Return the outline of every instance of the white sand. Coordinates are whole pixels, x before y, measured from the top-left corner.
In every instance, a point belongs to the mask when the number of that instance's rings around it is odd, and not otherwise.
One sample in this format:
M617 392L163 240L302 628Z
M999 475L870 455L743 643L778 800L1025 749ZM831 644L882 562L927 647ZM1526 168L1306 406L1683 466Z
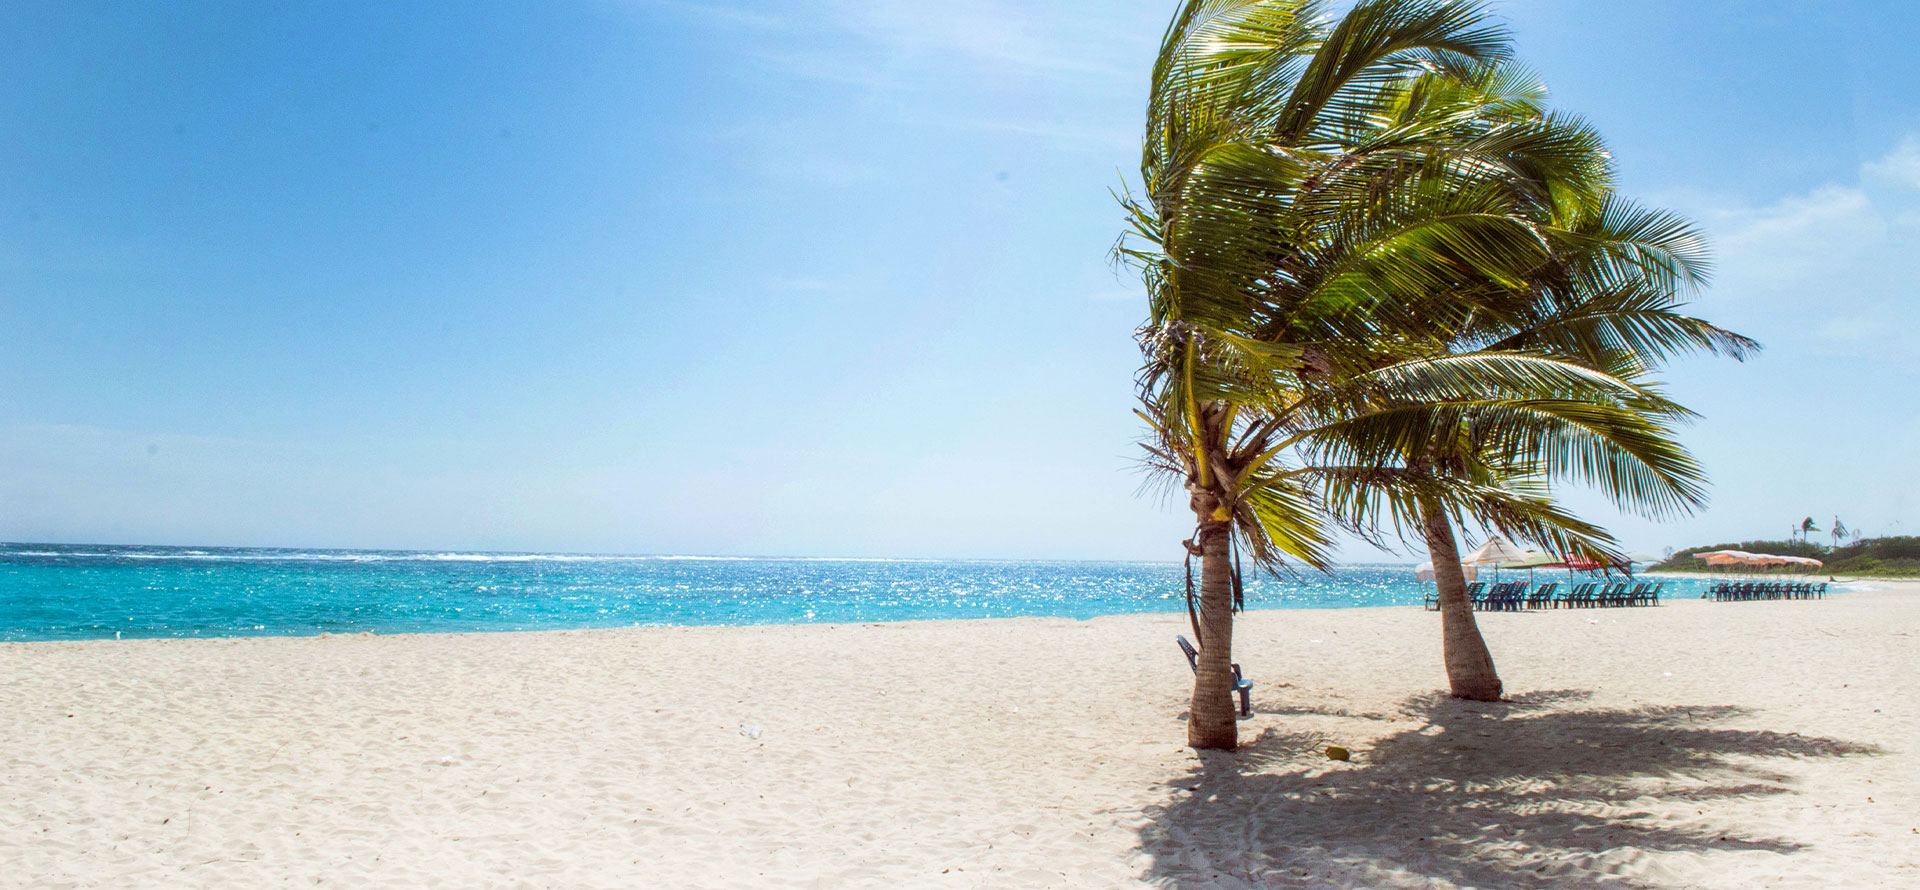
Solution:
M1414 608L1253 612L1242 617L1237 658L1259 685L1239 754L1198 756L1182 747L1190 674L1171 640L1185 616L516 634L0 644L0 886L11 887L732 887L1920 887L1920 590L1895 588L1813 602L1677 603L1661 608L1484 615L1482 621L1515 703L1480 707L1441 699L1437 617ZM1323 759L1328 741L1356 750L1352 765Z

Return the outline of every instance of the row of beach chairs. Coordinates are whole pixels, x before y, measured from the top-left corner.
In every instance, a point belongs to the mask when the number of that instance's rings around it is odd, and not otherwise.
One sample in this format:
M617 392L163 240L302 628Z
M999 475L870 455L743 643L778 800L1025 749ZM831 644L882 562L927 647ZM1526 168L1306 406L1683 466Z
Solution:
M1785 599L1822 599L1827 591L1827 583L1785 582L1723 582L1716 582L1710 587L1709 596L1716 601L1778 600Z
M1658 606L1660 594L1666 582L1643 582L1631 587L1626 583L1609 583L1591 582L1574 585L1564 593L1558 593L1561 584L1548 582L1529 593L1527 582L1498 583L1489 587L1486 582L1475 582L1468 587L1468 595L1474 609L1492 611L1519 611L1523 609ZM1438 608L1437 591L1426 596L1425 607L1431 611Z

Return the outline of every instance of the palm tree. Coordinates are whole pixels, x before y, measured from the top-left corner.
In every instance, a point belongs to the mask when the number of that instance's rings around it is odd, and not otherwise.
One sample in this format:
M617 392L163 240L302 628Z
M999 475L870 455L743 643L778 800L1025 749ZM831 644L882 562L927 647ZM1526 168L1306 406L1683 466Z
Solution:
M1701 502L1701 470L1672 440L1672 426L1692 415L1661 395L1647 376L1675 353L1703 351L1741 358L1758 344L1678 311L1682 295L1706 280L1704 245L1689 223L1667 214L1638 207L1609 195L1612 172L1596 138L1563 140L1588 156L1510 183L1511 213L1530 220L1549 251L1549 260L1516 282L1461 282L1448 291L1464 321L1439 339L1382 341L1387 355L1401 362L1439 361L1468 376L1445 390L1398 392L1383 389L1373 374L1356 377L1357 392L1325 400L1350 418L1317 431L1312 461L1334 462L1317 470L1322 497L1342 526L1377 542L1383 524L1424 541L1435 563L1451 692L1459 697L1497 699L1502 687L1467 600L1453 531L1465 518L1566 555L1610 556L1611 542L1598 528L1550 508L1549 486L1574 480L1598 487L1623 508L1654 517L1687 513ZM1540 128L1581 131L1579 123L1541 110L1532 111ZM1437 413L1427 402L1436 397L1474 399ZM1539 173L1581 176L1571 185ZM1503 115L1528 114L1509 105Z
M1707 351L1742 358L1757 343L1678 312L1682 295L1705 280L1704 243L1686 221L1611 196L1612 167L1600 139L1577 120L1545 110L1545 90L1511 67L1487 67L1476 76L1439 81L1407 92L1408 113L1450 116L1453 144L1429 151L1428 161L1480 168L1485 178L1448 171L1448 184L1480 182L1495 202L1456 209L1527 225L1546 248L1539 265L1514 278L1484 275L1510 266L1483 263L1447 244L1450 263L1423 262L1424 271L1450 271L1451 277L1398 276L1393 296L1424 317L1453 320L1416 337L1401 323L1397 335L1373 338L1371 366L1350 382L1328 383L1321 404L1348 411L1349 421L1300 434L1310 453L1301 472L1316 475L1320 495L1340 525L1376 539L1383 517L1403 533L1416 528L1434 557L1451 691L1462 698L1497 699L1502 687L1466 598L1453 529L1465 517L1566 554L1611 556L1612 542L1600 529L1552 508L1548 486L1572 480L1596 485L1622 507L1652 517L1687 513L1701 502L1700 469L1672 440L1672 425L1692 415L1663 397L1646 376L1676 352ZM1423 366L1424 373L1451 377L1444 386L1406 389L1408 364L1445 356L1448 362ZM1505 146L1510 163L1487 166L1488 145ZM1404 124L1384 120L1363 145ZM1434 192L1412 187L1408 200L1431 202ZM1361 225L1379 221L1378 214L1353 215ZM1356 462L1355 444L1369 444ZM1593 373L1568 374L1568 364ZM1387 376L1379 367L1400 361Z
M1497 700L1503 690L1488 649L1480 635L1460 572L1454 529L1467 521L1566 555L1609 558L1616 548L1602 529L1555 507L1549 492L1554 484L1573 481L1599 488L1619 505L1651 517L1686 512L1701 502L1701 469L1673 440L1671 424L1689 416L1647 384L1557 356L1486 348L1405 361L1335 389L1347 402L1346 417L1315 427L1304 446L1311 456L1298 472L1320 485L1321 500L1344 528L1381 543L1383 525L1423 538L1434 564L1443 624L1443 653L1452 695L1477 700ZM1409 387L1397 377L1406 366L1422 366L1433 381L1457 377L1458 383ZM1338 390L1350 387L1367 394L1363 400Z
M1482 344L1491 352L1522 350L1587 367L1624 384L1617 396L1598 389L1582 394L1549 394L1549 398L1574 398L1585 418L1566 424L1538 407L1527 407L1520 418L1526 434L1507 429L1462 437L1468 442L1497 443L1508 452L1489 465L1507 482L1580 482L1599 489L1623 509L1653 518L1688 514L1702 502L1701 468L1672 441L1672 424L1691 419L1691 413L1664 398L1647 376L1675 353L1705 351L1743 359L1758 343L1677 311L1683 291L1706 279L1703 243L1686 222L1609 199L1586 221L1576 220L1557 228L1575 236L1557 251L1556 263L1526 291L1527 301L1506 312L1481 313L1455 344ZM1459 580L1440 592L1443 614L1451 602L1454 615L1443 617L1450 685L1456 696L1486 700L1498 698L1500 685ZM1425 529L1430 547L1451 550L1445 513L1428 504ZM1491 525L1553 547L1544 539L1496 521ZM1467 425L1485 424L1488 405ZM1579 459L1552 461L1554 453Z
M1578 183L1558 168L1586 160L1582 134L1496 113L1507 105L1526 107L1525 83L1498 67L1508 46L1479 3L1450 0L1366 0L1330 23L1309 0L1187 0L1170 25L1155 64L1142 166L1143 197L1122 196L1131 223L1115 254L1138 269L1149 291L1150 319L1138 332L1145 359L1139 382L1153 463L1185 488L1197 529L1184 545L1203 562L1195 626L1201 648L1189 721L1189 743L1202 748L1233 748L1237 739L1230 690L1232 618L1239 578L1233 554L1242 545L1257 566L1276 568L1287 556L1325 568L1332 534L1308 480L1282 466L1282 454L1298 447L1315 389L1373 367L1383 342L1434 339L1463 324L1463 303L1440 297L1454 286L1511 285L1552 255L1533 223L1510 212L1511 181L1544 177Z

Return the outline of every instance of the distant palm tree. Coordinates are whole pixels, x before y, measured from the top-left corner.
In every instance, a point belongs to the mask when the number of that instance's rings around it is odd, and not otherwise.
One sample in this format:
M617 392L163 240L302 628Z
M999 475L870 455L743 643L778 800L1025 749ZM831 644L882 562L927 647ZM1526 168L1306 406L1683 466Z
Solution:
M1807 542L1808 536L1812 533L1816 533L1820 531L1817 527L1813 518L1809 516L1805 518L1798 528L1800 539L1803 543Z
M1841 522L1840 518L1836 515L1832 526L1829 533L1833 541L1833 548L1838 549L1848 536L1849 532L1846 526Z

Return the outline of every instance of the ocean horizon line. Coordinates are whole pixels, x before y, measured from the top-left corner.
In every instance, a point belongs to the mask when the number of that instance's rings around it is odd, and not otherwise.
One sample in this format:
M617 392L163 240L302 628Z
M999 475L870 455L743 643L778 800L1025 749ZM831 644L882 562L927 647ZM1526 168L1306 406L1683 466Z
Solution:
M195 558L324 560L355 556L364 560L461 561L754 561L783 562L1032 564L1089 564L1163 566L1179 566L1181 559L1160 560L1083 557L972 557L786 555L768 554L634 553L555 550L497 550L481 548L397 548L264 545L114 543L94 542L0 541L4 556L78 556L191 559ZM1329 568L1413 568L1415 561L1356 561L1333 563ZM1294 566L1294 571L1315 572L1309 566Z

